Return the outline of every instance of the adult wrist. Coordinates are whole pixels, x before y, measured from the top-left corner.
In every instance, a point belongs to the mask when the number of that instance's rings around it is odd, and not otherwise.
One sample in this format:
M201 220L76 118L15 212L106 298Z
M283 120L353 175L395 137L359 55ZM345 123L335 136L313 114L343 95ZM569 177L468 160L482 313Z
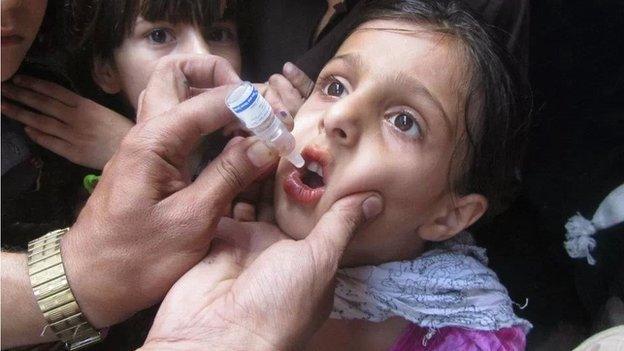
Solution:
M28 259L26 253L15 253L1 252L2 264L2 348L9 348L26 345L43 343L58 340L53 333L42 333L46 327L46 321L38 305L32 290L27 263Z
M50 329L57 337L65 343L68 350L76 350L100 341L102 337L101 333L93 327L85 317L76 300L68 281L64 266L61 242L63 236L70 229L66 228L50 232L28 243L28 271L34 295L46 321L46 329Z
M81 232L79 228L72 227L66 235L61 239L61 248L67 279L76 300L87 320L96 328L101 329L112 325L121 321L119 317L120 306L111 290L118 290L120 285L110 281L110 275L115 276L115 272L101 262L106 260L103 255L106 248L94 249L86 239L90 234Z

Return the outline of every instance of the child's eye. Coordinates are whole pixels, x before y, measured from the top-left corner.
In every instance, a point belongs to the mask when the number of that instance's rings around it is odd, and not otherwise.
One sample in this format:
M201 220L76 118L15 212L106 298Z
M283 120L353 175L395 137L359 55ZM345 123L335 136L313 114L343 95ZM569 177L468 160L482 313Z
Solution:
M326 86L324 90L324 93L330 96L341 97L345 93L346 89L344 85L339 81L334 79L327 85Z
M165 44L175 40L175 38L173 34L169 29L161 28L157 28L152 30L148 33L147 37L151 43L159 45Z
M209 29L206 35L208 41L219 42L228 42L235 41L236 39L235 35L231 29L224 27L214 27Z
M419 138L421 135L421 129L415 117L411 113L407 112L400 112L395 114L388 118L388 122L393 125L393 127L413 138Z

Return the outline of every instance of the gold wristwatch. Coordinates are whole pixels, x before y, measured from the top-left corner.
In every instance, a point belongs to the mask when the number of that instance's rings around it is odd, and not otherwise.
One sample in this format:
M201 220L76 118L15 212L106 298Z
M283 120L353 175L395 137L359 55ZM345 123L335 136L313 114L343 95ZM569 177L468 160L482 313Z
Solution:
M63 265L60 249L61 237L70 229L66 228L50 232L30 242L28 246L28 267L31 284L38 304L48 324L45 329L50 328L59 339L63 341L68 350L78 350L102 340L101 333L88 322L82 313L69 286Z

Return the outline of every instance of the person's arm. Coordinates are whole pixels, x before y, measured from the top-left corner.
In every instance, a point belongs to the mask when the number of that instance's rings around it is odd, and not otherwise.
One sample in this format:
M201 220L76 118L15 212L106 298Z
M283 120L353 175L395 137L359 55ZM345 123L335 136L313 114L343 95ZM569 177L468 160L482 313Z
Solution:
M47 342L57 340L51 330L43 333L46 322L33 294L27 267L27 257L25 253L12 253L0 252L2 270L1 271L2 300L1 309L2 329L2 348L9 348L15 346Z
M193 182L187 168L188 160L201 137L217 130L234 118L223 103L233 86L222 86L241 81L225 59L216 56L204 55L178 57L161 61L143 96L137 125L131 129L118 150L104 169L101 180L76 221L61 239L60 249L67 281L77 303L86 319L94 328L99 329L121 322L135 313L160 301L178 278L204 258L209 249L219 220L236 195L262 174L273 168L277 157L258 139L235 139ZM3 257L2 295L10 293L10 299L3 296L2 317L3 322L2 346L48 341L37 337L43 330L45 323L40 319L26 269L26 257L17 255L11 270L5 270ZM187 87L215 88L190 98L186 89L175 90L175 83L188 82ZM24 314L19 308L28 307L28 312ZM11 319L18 317L23 318L16 323Z
M217 235L225 241L215 241L208 256L176 282L161 305L142 350L300 350L329 315L333 299L334 278L346 246L359 226L374 219L383 209L383 201L377 193L359 193L340 199L324 214L310 234L304 239L296 241L286 237L277 227L264 223L242 223L222 218Z

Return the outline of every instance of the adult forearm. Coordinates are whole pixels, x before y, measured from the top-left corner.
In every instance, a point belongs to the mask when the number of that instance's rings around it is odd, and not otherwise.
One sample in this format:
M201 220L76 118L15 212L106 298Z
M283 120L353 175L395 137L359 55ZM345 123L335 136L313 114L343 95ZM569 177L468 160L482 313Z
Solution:
M11 253L1 252L1 276L2 294L1 315L2 325L1 329L2 335L2 348L7 348L22 345L34 344L52 341L57 339L51 331L46 331L42 336L46 322L33 294L27 267L27 256L23 253Z

